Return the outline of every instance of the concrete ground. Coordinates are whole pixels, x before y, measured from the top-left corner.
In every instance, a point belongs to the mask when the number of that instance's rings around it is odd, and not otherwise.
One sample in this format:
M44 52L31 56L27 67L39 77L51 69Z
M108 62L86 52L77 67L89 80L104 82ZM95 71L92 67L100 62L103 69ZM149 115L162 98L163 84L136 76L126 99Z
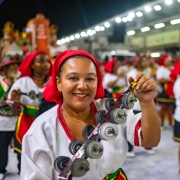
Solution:
M180 180L180 175L178 175L178 159L177 155L179 144L173 141L172 137L173 135L172 130L173 129L169 128L162 131L162 133L161 140L159 146L155 148L156 154L152 155L147 154L144 149L144 148L135 147L134 150L136 154L136 158L127 158L122 168L123 168L127 175L128 179L129 180ZM15 154L11 151L9 151L9 161L7 169L9 173L6 175L5 180L18 180L20 179L18 174L16 173L18 172L17 167L17 159Z
M144 148L135 147L133 151L137 154L135 158L127 158L122 168L125 172L127 174L128 180L180 180L180 175L178 175L178 152L179 144L173 141L172 136L173 136L172 129L166 129L162 132L160 144L156 147L152 149L154 149L156 153L152 155L147 154Z

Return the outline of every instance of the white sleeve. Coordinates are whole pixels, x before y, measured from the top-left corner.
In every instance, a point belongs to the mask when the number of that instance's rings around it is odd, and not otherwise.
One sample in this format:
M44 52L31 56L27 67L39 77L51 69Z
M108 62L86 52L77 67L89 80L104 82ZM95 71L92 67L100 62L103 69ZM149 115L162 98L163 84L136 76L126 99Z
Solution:
M22 145L22 149L21 168L21 180L36 180L34 179L41 180L52 180L53 178L53 169L52 165L54 161L53 155L52 153L47 146L45 146L32 135L28 134L24 136ZM44 142L46 141L45 138L41 141ZM41 136L37 138L40 139L43 137Z
M11 96L11 92L14 90L22 89L21 88L22 85L20 83L19 78L17 81L13 83L12 87L11 87L9 92L8 93L7 101L8 103L12 103Z
M135 115L133 112L133 110L129 110L128 112L127 110L127 120L124 125L125 127L125 131L127 140L133 145L136 146L141 146L141 123L142 113L139 113Z
M118 77L117 77L114 75L112 75L108 73L106 73L103 78L103 84L104 88L108 88L108 83L115 81Z
M161 67L157 69L159 70L156 71L156 78L157 80L163 78L164 77L163 72Z

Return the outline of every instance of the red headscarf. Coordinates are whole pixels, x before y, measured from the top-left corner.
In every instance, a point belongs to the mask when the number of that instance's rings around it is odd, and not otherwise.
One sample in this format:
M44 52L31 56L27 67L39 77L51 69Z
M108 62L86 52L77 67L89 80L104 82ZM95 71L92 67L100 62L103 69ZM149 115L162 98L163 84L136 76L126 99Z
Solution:
M37 56L35 55L41 54L45 54L43 51L39 50L33 52L29 54L28 54L22 62L18 69L19 69L19 70L21 73L20 77L29 76L31 76L32 71L31 70L31 64L35 58ZM50 69L49 72L47 76L51 76L52 74L52 64L49 58L50 65Z
M107 62L104 67L104 71L108 73L112 73L113 72L113 68L116 61L117 60L112 59L112 60Z
M166 59L170 57L169 55L165 54L166 55L162 55L158 61L157 63L161 66L165 66L164 62L165 62Z
M95 97L96 98L100 98L104 97L104 91L102 83L102 78L99 67L98 61L91 55L87 52L83 50L66 50L57 56L54 62L52 79L50 81L47 85L43 93L43 95L46 100L50 102L56 102L56 104L59 104L62 100L62 93L58 92L57 86L56 83L56 78L58 75L59 69L64 61L69 58L73 56L80 55L81 55L85 56L91 59L94 63L96 67L98 80L98 84L97 91Z
M170 75L171 79L175 81L178 75L180 75L180 59L179 62L175 63L177 64L175 65L173 70L172 70Z

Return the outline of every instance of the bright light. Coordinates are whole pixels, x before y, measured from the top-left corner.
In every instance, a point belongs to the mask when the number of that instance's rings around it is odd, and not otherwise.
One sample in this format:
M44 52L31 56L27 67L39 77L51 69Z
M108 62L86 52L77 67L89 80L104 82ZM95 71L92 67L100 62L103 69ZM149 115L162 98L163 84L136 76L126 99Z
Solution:
M104 25L103 27L102 25L100 28L101 31L104 31L105 29Z
M127 17L123 17L122 20L123 22L127 22Z
M119 17L118 17L114 20L118 23L120 23L121 22L121 18Z
M165 24L163 23L158 23L160 24L155 24L154 27L155 28L157 29L165 27Z
M180 4L180 0L176 0L179 2Z
M167 5L171 5L172 4L172 0L165 0L165 2Z
M143 13L141 12L137 12L136 15L138 17L142 17L143 15Z
M115 55L116 52L113 50L111 51L111 55Z
M66 37L65 40L65 42L69 42L70 41L69 37Z
M90 28L87 32L88 35L91 36L93 35L93 33L91 29Z
M141 32L146 32L150 30L150 27L146 26L148 27L145 27L141 28Z
M154 8L156 11L160 11L162 9L160 5L155 5Z
M174 19L176 20L172 20L170 21L171 25L179 24L180 23L180 19Z
M100 29L101 31L100 26L96 26L95 29L96 31L100 31Z
M75 36L76 39L79 39L80 37L79 33L78 35L77 33Z
M96 34L96 30L92 30L92 35Z
M87 32L88 35L91 36L97 33L95 32L97 31L89 29Z
M64 44L65 43L65 39L61 39L61 43Z
M153 58L160 57L162 55L158 52L153 52L155 53L151 53L150 56Z
M109 22L105 22L104 25L107 29L108 28L110 27L110 23Z
M70 37L70 41L71 39L73 41L75 38L72 34Z
M150 6L145 6L145 8L144 8L146 12L150 12L152 10Z
M128 15L129 17L134 18L135 16L134 12L130 12Z
M129 37L130 36L135 34L135 31L133 30L129 31L126 33Z
M127 21L132 21L134 19L130 16L127 16Z
M86 36L86 33L85 32L81 32L81 36L84 37Z
M60 40L57 40L56 44L57 42L57 45L61 45L62 44Z

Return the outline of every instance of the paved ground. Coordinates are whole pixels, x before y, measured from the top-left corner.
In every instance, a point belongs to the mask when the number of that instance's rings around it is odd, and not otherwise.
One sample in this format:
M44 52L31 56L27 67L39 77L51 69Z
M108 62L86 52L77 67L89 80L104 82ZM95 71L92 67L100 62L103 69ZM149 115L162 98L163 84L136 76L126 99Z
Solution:
M141 148L135 147L134 151L136 152L136 157L134 158L127 158L122 168L123 168L126 173L128 177L128 180L180 180L180 175L178 175L178 156L177 154L179 145L175 142L172 139L172 129L167 129L163 131L162 130L161 140L159 146L153 149L156 151L156 154L152 155L147 154L144 149L145 148Z
M172 139L172 129L169 128L162 131L161 141L158 147L157 147L153 149L157 152L156 153L155 155L151 155L147 154L143 148L141 148L135 147L135 151L137 155L135 158L127 158L122 168L123 168L126 173L128 177L128 180L180 180L180 175L178 175L178 162L177 153L179 145L175 142ZM18 170L17 169L17 160L15 155L10 151L9 153L10 157L7 169L8 169L9 175L8 173L4 180L18 180L20 179L18 175L17 174Z

